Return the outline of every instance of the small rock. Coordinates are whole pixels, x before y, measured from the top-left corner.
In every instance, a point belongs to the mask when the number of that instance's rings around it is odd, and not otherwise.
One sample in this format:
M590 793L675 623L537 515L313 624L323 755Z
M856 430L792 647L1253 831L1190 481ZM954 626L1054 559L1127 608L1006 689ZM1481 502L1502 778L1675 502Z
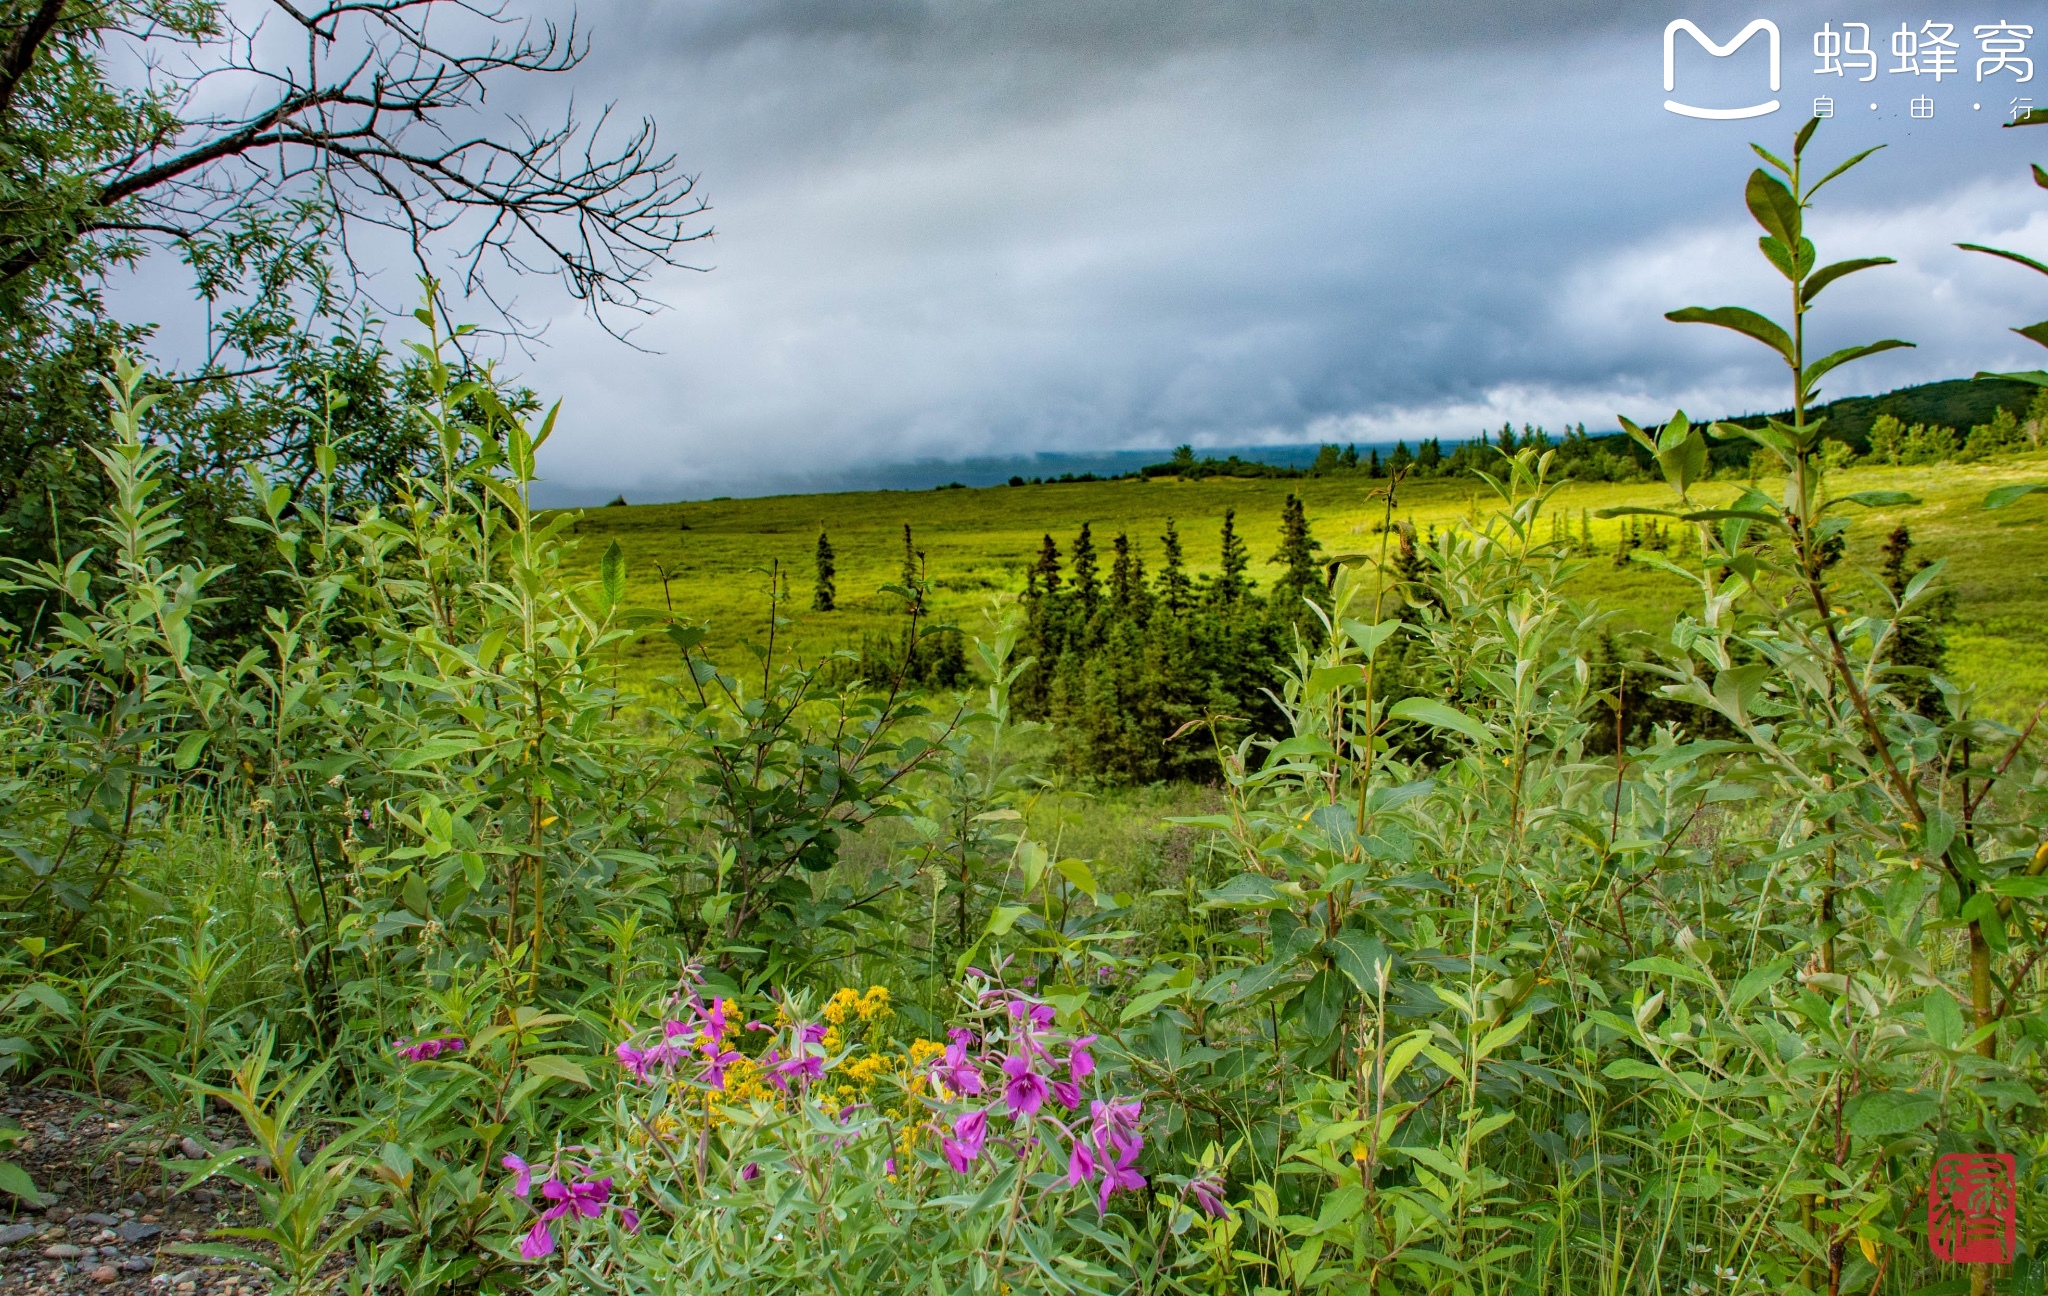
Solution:
M208 1155L204 1147L193 1138L186 1136L180 1140L179 1147L185 1157L192 1160L205 1160Z
M153 1258L137 1256L124 1259L120 1266L125 1272L138 1274L150 1272L154 1266Z
M122 1224L116 1230L117 1235L124 1241L132 1244L142 1242L163 1233L163 1227L159 1224L130 1221Z
M57 1243L44 1248L42 1255L47 1259L66 1260L78 1258L82 1253L81 1247L66 1243Z
M17 1223L0 1229L0 1246L12 1246L33 1237L36 1232L35 1225Z
M196 1291L197 1285L195 1281L185 1281L175 1284L174 1291L182 1296L188 1296Z
M119 1281L121 1274L119 1269L112 1265L101 1265L91 1270L88 1275L96 1281L105 1284Z
M53 1123L45 1122L42 1131L44 1137L60 1142L65 1140L65 1133Z
M113 1227L121 1222L119 1216L102 1212L92 1212L81 1217L87 1222L106 1228Z

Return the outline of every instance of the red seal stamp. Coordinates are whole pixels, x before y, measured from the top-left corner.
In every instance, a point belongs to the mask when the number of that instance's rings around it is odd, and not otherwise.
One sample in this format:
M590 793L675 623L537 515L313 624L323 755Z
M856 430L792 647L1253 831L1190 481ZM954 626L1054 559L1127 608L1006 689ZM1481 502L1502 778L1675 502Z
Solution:
M2016 1253L2016 1165L2013 1155L2000 1153L1954 1153L1938 1157L1930 1176L1928 1214L1928 1242L1935 1259L1959 1263L2012 1263Z

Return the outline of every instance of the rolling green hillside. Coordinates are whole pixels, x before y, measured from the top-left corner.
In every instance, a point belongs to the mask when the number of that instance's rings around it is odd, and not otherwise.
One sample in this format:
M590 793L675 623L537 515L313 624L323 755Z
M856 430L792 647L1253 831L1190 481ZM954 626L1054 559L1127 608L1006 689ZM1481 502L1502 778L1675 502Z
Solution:
M1099 546L1122 530L1154 569L1164 522L1175 518L1194 572L1212 571L1223 512L1233 508L1266 584L1282 501L1291 490L1301 494L1325 553L1374 550L1384 505L1374 482L1348 477L1294 481L1157 479L909 492L861 492L595 509L576 520L577 561L591 569L614 538L628 557L629 605L659 615L665 608L709 626L708 650L730 665L752 660L745 646L767 642L769 569L778 563L791 595L777 643L807 658L901 627L900 599L877 591L899 577L905 523L925 557L937 615L975 634L996 602L1018 591L1043 535L1051 533L1064 551L1081 523L1091 523ZM1960 593L1960 621L1950 630L1952 668L2001 713L2030 707L2048 692L2048 497L2034 496L2000 512L1983 512L1982 497L1995 485L2048 478L2048 454L1970 465L1855 468L1835 478L1839 490L1909 488L1923 503L1860 518L1849 555L1851 566L1871 567L1885 532L1901 521L1911 528L1921 556L1949 559L1947 580ZM1668 620L1684 602L1686 586L1640 563L1618 568L1611 562L1620 523L1589 518L1592 511L1621 503L1662 504L1669 494L1661 483L1567 485L1557 503L1574 535L1587 522L1599 551L1576 580L1580 589L1627 624L1652 628ZM1394 515L1424 528L1466 524L1483 501L1470 482L1437 481L1405 488ZM814 545L822 527L837 550L839 611L810 612ZM621 663L636 676L673 670L675 649L661 636L648 636L626 649ZM1742 489L1732 481L1702 487L1701 497L1719 501Z

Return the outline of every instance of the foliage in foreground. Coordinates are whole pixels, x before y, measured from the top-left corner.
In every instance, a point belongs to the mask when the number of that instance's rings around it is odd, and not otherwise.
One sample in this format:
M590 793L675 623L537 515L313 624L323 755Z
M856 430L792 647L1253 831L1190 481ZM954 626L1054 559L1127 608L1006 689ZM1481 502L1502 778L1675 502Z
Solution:
M166 558L178 522L141 429L142 376L116 373L100 570L82 561L19 566L16 579L64 605L53 640L13 646L1 722L9 1075L120 1091L183 1131L206 1101L236 1109L250 1137L191 1170L241 1179L264 1217L196 1248L269 1267L287 1290L432 1291L1516 1292L1989 1290L1988 1266L1957 1274L1926 1259L1923 1184L1938 1152L1998 1149L2019 1159L2023 1239L2046 1228L2040 972L2048 859L2048 778L2024 728L1976 717L1971 698L1904 650L1940 598L1940 566L1858 578L1837 559L1854 510L1902 501L1835 493L1808 395L1821 374L1885 343L1806 360L1802 315L1828 281L1879 259L1821 267L1803 233L1807 129L1747 195L1793 298L1789 325L1733 306L1675 314L1749 334L1783 357L1797 393L1788 420L1641 432L1677 498L1657 521L1690 537L1674 556L1638 551L1691 584L1697 605L1638 667L1714 729L1663 726L1603 757L1594 741L1630 704L1596 672L1603 617L1566 593L1580 554L1550 523L1556 460L1532 447L1500 460L1483 526L1419 539L1408 578L1384 582L1364 555L1341 562L1273 698L1282 734L1223 744L1223 809L1179 824L1199 842L1172 870L1120 878L1027 832L1038 775L1017 747L1020 622L996 621L978 647L986 690L947 706L763 658L749 677L707 663L686 620L628 623L616 550L587 587L563 579L567 522L537 522L526 493L548 429L421 348L436 460L379 504L249 483L287 601L265 610L266 646L225 661L202 652L217 571ZM1746 437L1783 469L1784 494L1693 508L1709 436ZM639 633L673 644L677 674L644 696L620 687L620 645ZM1406 652L1432 662L1432 689L1394 694L1388 666Z

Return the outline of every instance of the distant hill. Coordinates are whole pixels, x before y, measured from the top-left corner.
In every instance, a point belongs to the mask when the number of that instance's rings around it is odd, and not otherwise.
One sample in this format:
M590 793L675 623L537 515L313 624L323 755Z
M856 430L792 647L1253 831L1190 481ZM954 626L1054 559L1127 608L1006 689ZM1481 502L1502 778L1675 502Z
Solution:
M1880 415L1888 413L1909 425L1917 423L1947 426L1965 434L1973 425L1988 424L2001 406L2023 419L2037 390L2027 384L2003 379L1953 379L1901 388L1881 395L1845 397L1824 405L1828 421L1825 435L1847 442L1860 453L1867 451L1869 428ZM1749 426L1761 426L1767 415L1748 415L1724 420ZM1778 411L1774 417L1789 418L1789 411Z

